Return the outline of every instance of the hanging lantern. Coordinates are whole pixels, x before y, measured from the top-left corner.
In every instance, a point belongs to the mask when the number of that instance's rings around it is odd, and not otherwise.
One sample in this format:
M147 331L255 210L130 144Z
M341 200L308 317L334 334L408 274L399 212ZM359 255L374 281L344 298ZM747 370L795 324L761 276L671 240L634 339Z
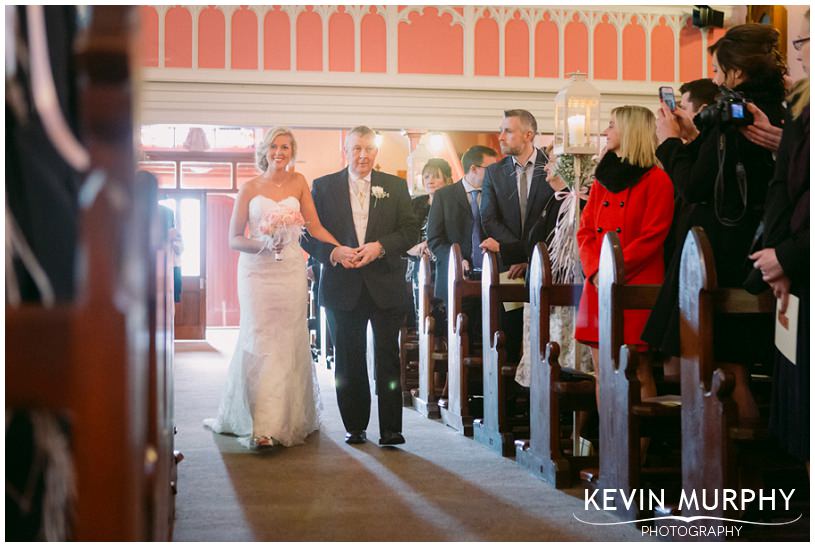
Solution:
M600 116L600 92L586 80L586 75L578 72L570 74L570 80L567 86L560 90L555 98L555 113L554 154L582 154L595 155L599 150Z

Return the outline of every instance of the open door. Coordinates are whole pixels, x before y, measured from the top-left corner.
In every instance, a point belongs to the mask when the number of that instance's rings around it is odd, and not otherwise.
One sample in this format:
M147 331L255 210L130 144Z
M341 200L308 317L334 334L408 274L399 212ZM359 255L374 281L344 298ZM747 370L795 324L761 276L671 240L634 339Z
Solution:
M175 339L205 339L206 319L206 197L205 192L174 192L170 195L164 195L160 203L172 209L175 214L175 226L180 231L183 243L183 251L175 265L180 265L182 282L181 301L176 303L175 318Z

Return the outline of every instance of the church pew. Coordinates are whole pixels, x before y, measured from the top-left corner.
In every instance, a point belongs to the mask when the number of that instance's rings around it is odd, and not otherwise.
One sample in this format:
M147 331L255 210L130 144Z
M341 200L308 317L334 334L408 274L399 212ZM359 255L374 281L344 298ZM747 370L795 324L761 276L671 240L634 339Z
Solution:
M136 62L132 48L136 19L133 8L98 6L91 12L86 33L76 52L77 66L83 83L78 98L82 105L84 137L93 171L79 193L76 291L74 301L63 301L52 307L31 303L6 308L6 410L45 411L65 419L73 479L74 500L69 510L70 540L170 540L172 515L171 476L175 461L172 448L172 371L167 368L172 360L172 276L150 237L155 215L155 189L133 184L133 101L129 70ZM16 448L7 446L7 456Z
M501 284L499 280L498 256L488 251L484 256L481 281L482 293L482 325L483 363L482 370L484 401L484 417L473 422L474 438L491 449L504 456L513 456L515 452L514 443L517 434L528 434L528 424L519 423L509 414L510 396L509 390L513 383L518 363L508 363L505 349L506 335L501 329L499 308L506 302L523 302L528 300L528 292L523 284Z
M444 340L438 340L434 334L435 326L435 319L432 315L432 297L434 293L434 287L431 272L430 259L427 255L420 258L419 273L419 331L418 335L419 353L419 382L418 393L412 397L413 408L426 417L433 419L440 418L438 399L435 391L434 372L440 372L446 367L447 357L447 351L439 351L439 347Z
M599 409L600 421L599 486L604 489L613 489L617 495L615 504L621 517L631 519L638 518L636 506L627 510L619 497L619 491L627 493L642 486L644 479L640 451L640 439L646 426L666 432L674 429L679 432L679 407L652 400L641 400L639 381L636 374L639 355L635 348L624 346L624 310L651 309L655 303L660 289L659 285L626 285L622 248L617 235L610 231L603 239L598 277L599 339ZM651 474L680 477L678 469L649 469Z
M455 243L451 246L448 263L447 337L448 341L448 405L440 409L443 422L465 436L473 436L473 414L469 401L474 394L470 388L471 384L476 383L480 384L482 363L481 352L475 349L477 340L470 340L468 327L470 319L463 311L464 299L481 298L481 282L465 279L462 267L462 256L459 244Z
M703 229L694 227L686 239L682 252L680 280L680 336L682 403L682 475L683 489L688 493L695 491L699 496L704 489L740 488L739 471L740 456L752 459L768 448L766 422L743 424L739 423L736 407L731 395L735 382L732 373L718 367L714 355L713 323L715 314L773 314L776 304L769 291L759 296L754 296L742 289L718 287L712 248ZM709 512L699 506L698 511L693 508L683 508L683 516L701 515L732 518L736 515L718 508Z
M115 278L121 274L110 250L118 234L110 226L120 222L124 211L115 211L108 205L115 188L108 186L99 192L90 208L83 212L82 229L87 270L77 304L63 304L54 310L35 305L7 308L6 403L9 408L25 408L49 410L68 417L71 426L69 435L76 483L75 521L72 538L77 540L150 539L162 530L169 535L169 524L161 515L169 514L170 484L158 484L169 476L159 473L160 462L169 462L166 444L159 446L151 444L162 436L155 427L152 438L148 431L160 420L161 410L148 408L148 402L159 406L166 395L159 390L158 381L165 376L156 360L153 371L143 341L149 341L146 302L130 299L124 311L113 299L122 288ZM154 497L166 488L165 496Z
M560 349L558 343L550 341L550 306L578 306L583 285L553 285L549 254L544 243L538 243L535 248L530 266L529 280L530 318L530 437L528 441L516 441L516 461L535 475L560 488L570 487L581 469L597 465L597 456L577 456L562 449L561 413L595 409L595 385L593 376L560 366L558 359Z
M402 393L402 401L404 407L413 408L412 390L418 388L418 352L419 348L418 333L404 325L400 328L399 339L400 363L400 385ZM368 366L369 372L374 379L375 376L373 341L373 332L369 323L367 336L368 340L367 349Z
M156 296L149 301L150 315L150 341L148 447L146 465L151 483L152 502L149 515L154 538L172 537L175 512L175 497L177 493L177 464L183 459L183 455L174 449L175 424L174 411L174 329L173 252L167 228L159 225L160 219L155 214L156 193L154 187L142 189L146 197L145 204L150 208L147 217L152 217L151 244L147 250L149 256L154 258L156 275L148 280L151 293Z

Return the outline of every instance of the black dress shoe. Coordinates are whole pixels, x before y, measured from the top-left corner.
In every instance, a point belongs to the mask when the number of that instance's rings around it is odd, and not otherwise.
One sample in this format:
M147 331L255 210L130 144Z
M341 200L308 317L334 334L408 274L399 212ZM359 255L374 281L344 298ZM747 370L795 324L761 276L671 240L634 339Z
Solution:
M346 433L345 438L345 442L348 444L362 444L366 442L367 438L365 431L351 431Z
M379 445L395 445L404 444L405 440L403 436L399 433L385 432L379 440Z

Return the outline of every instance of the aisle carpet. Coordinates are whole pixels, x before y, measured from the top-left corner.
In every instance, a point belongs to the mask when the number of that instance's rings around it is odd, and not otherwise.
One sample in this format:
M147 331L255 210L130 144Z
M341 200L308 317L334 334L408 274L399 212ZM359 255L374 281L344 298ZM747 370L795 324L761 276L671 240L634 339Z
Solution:
M378 430L375 407L367 433L374 442L353 446L345 444L330 371L318 369L324 409L322 429L308 438L305 445L291 448L274 448L258 453L243 448L234 437L216 435L201 426L202 419L215 416L237 330L209 330L207 342L177 342L175 386L176 448L186 456L180 467L174 540L179 541L421 541L620 541L643 540L641 532L631 525L591 526L577 521L573 515L599 522L615 522L611 516L596 511L584 512L582 490L559 491L528 474L511 459L502 458L437 421L428 420L412 410L404 409L404 433L408 443L397 448L377 447Z

